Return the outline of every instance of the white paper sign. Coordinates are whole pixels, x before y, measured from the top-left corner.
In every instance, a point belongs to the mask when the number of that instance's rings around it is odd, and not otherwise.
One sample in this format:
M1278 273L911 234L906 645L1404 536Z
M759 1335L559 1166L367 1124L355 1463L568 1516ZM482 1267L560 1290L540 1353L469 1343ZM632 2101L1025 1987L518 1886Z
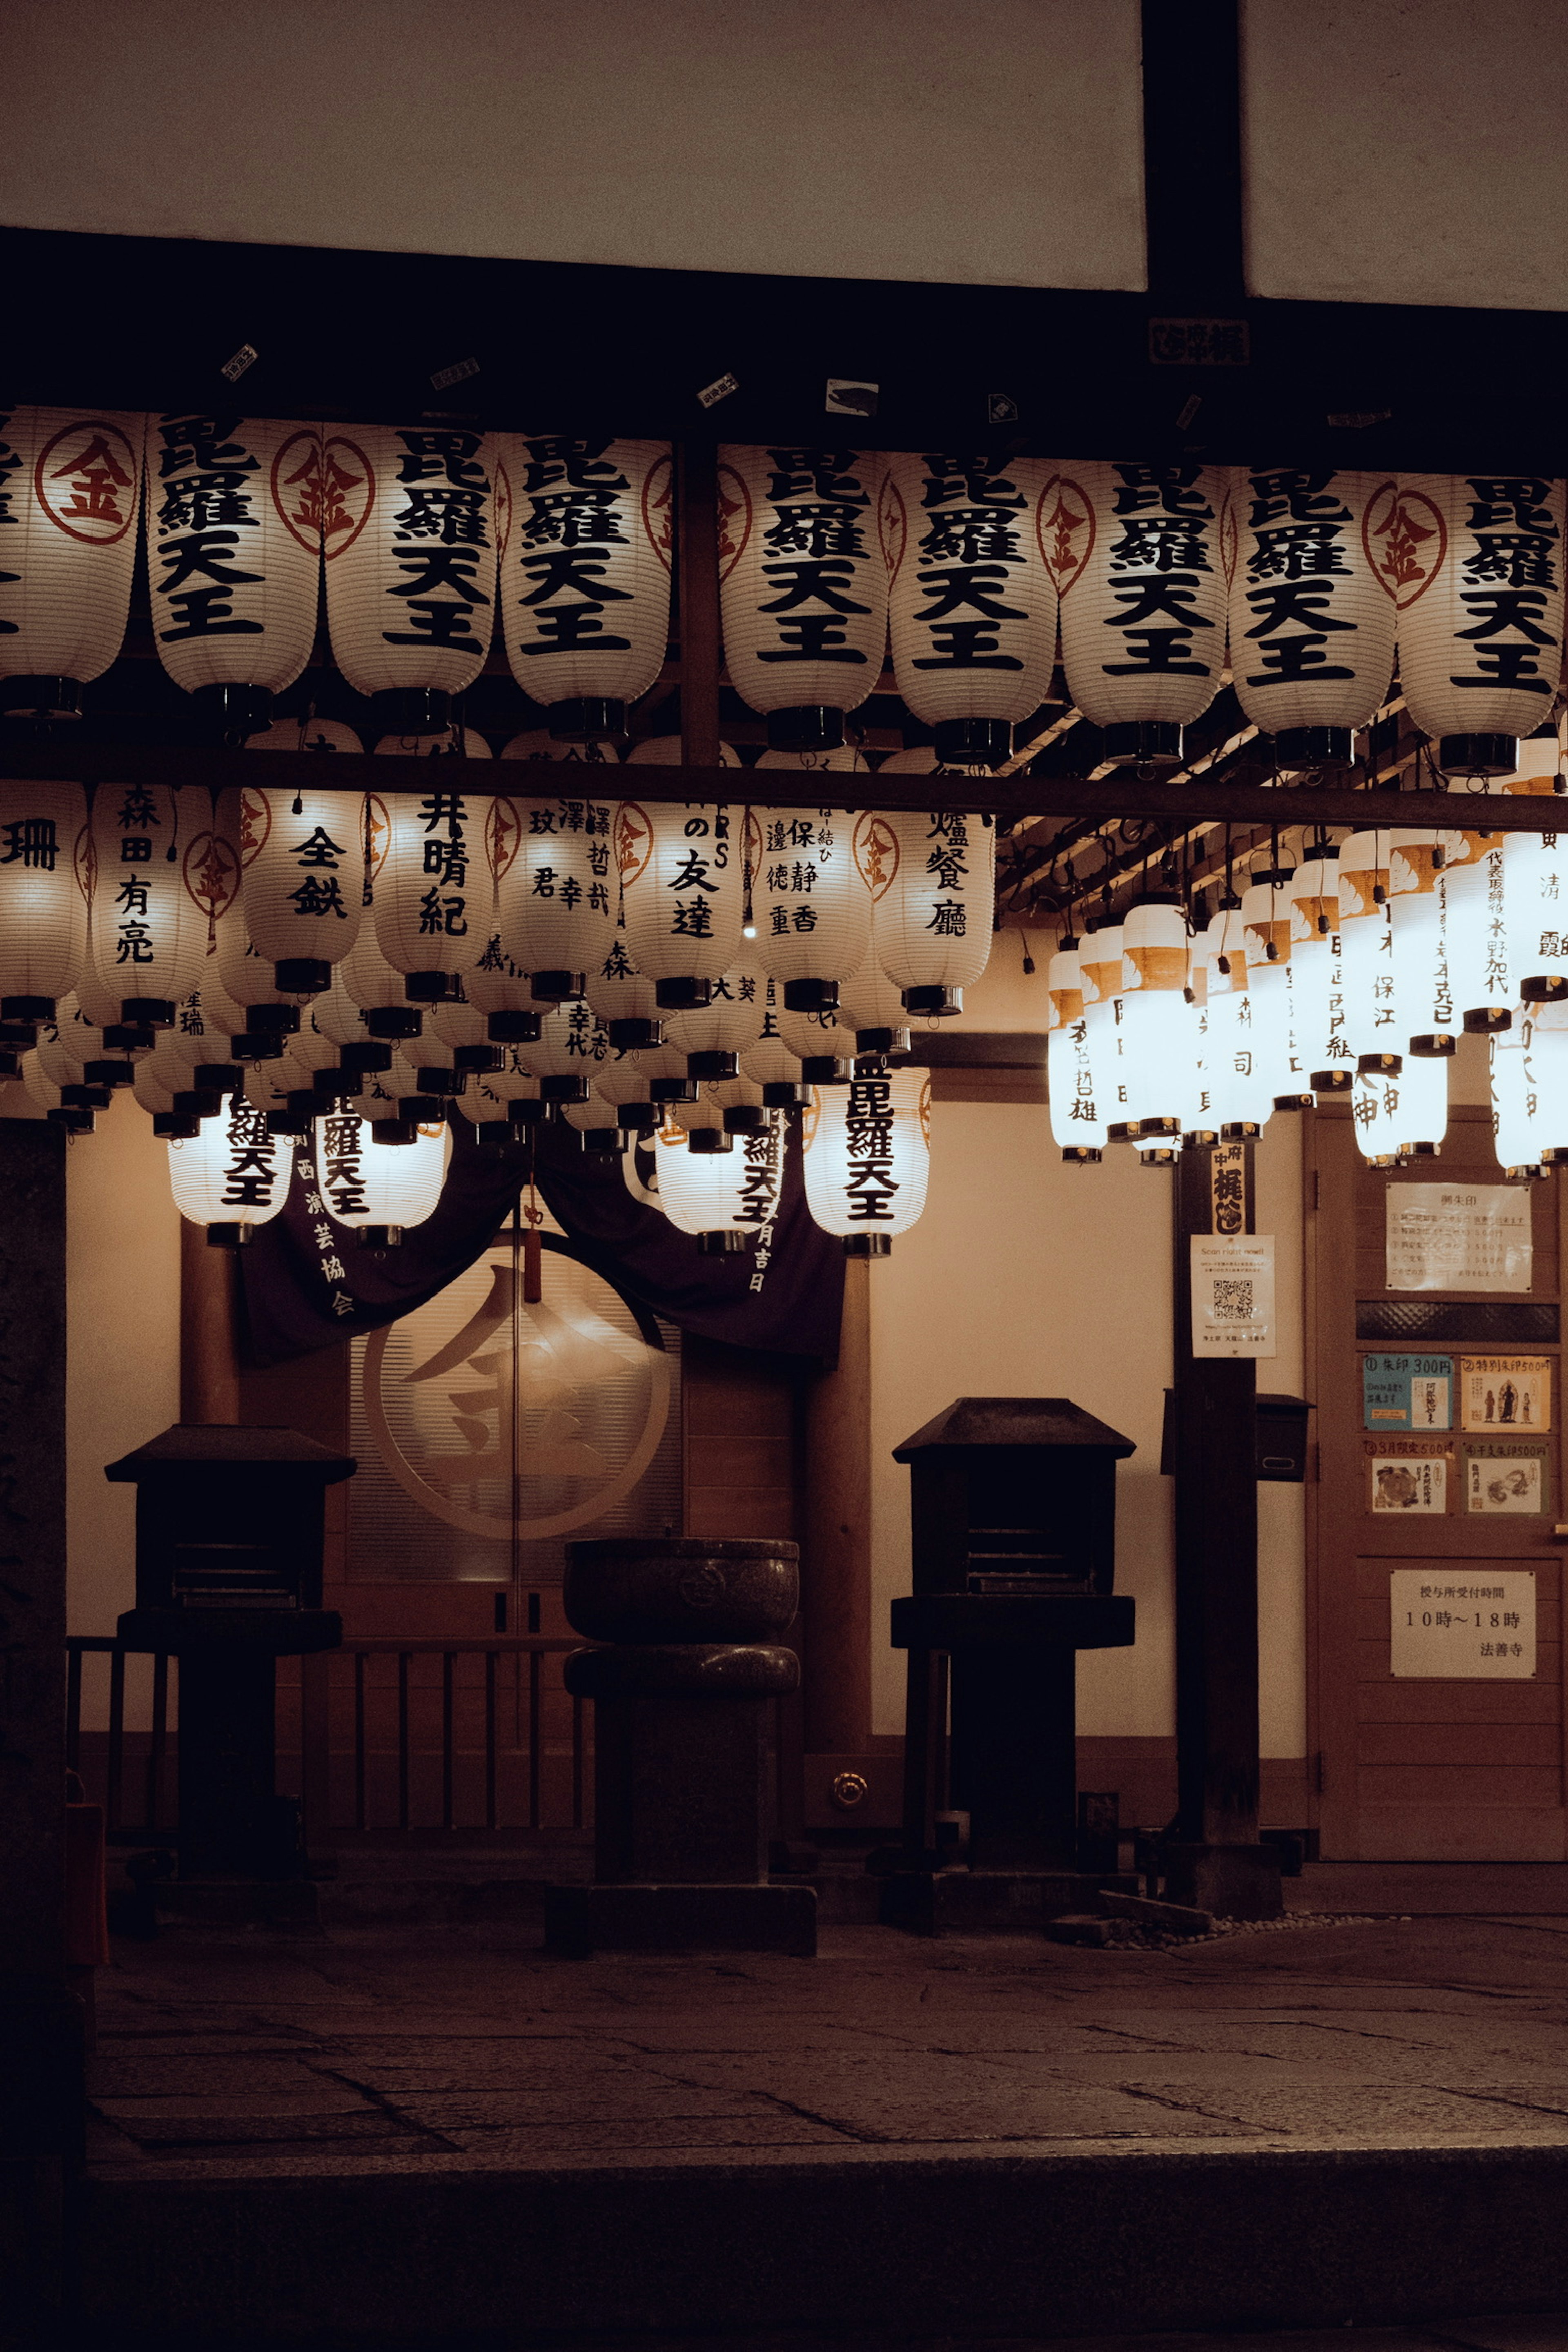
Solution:
M1535 1572L1482 1563L1394 1570L1391 1574L1391 1670L1393 1676L1462 1679L1531 1678L1536 1671Z
M1276 1354L1274 1236L1256 1235L1192 1235L1190 1244L1192 1351L1194 1357L1272 1359Z
M1466 1290L1528 1293L1531 1286L1531 1212L1529 1188L1521 1186L1455 1183L1390 1183L1385 1188L1385 1286L1391 1290Z

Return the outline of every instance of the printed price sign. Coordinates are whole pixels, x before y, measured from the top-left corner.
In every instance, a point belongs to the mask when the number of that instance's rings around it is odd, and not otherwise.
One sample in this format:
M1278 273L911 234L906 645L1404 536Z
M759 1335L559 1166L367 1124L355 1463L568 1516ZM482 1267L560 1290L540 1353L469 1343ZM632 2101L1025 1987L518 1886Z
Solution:
M1368 1478L1367 1507L1377 1515L1444 1515L1448 1507L1448 1483L1451 1456L1446 1446L1429 1441L1390 1439L1365 1445Z
M1466 1357L1460 1360L1462 1427L1466 1430L1530 1433L1551 1428L1551 1360L1538 1356Z
M1468 1444L1465 1450L1464 1486L1466 1512L1473 1514L1512 1514L1542 1515L1551 1507L1549 1451L1546 1444L1501 1439Z
M1483 1562L1471 1570L1401 1569L1391 1571L1391 1672L1394 1676L1464 1679L1531 1678L1536 1667L1534 1571L1494 1569Z
M1372 1354L1363 1358L1363 1426L1370 1430L1448 1430L1452 1424L1453 1360L1451 1357L1403 1354Z
M1273 1358L1277 1352L1274 1326L1275 1255L1273 1235L1192 1235L1190 1248L1192 1352L1195 1358Z

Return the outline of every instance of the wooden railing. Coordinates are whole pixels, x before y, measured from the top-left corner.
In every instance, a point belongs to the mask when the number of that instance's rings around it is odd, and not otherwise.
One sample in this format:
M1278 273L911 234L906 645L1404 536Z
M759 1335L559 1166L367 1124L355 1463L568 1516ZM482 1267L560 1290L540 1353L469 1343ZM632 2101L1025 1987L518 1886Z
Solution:
M569 1637L498 1636L477 1641L360 1640L307 1658L279 1660L278 1681L278 1786L303 1801L308 1836L317 1847L381 1838L479 1834L539 1841L585 1833L591 1815L585 1710L563 1687L559 1661L582 1643ZM110 1637L71 1636L68 1641L68 1761L105 1806L110 1837L120 1844L174 1835L177 1811L170 1782L177 1729L177 1698L171 1724L169 1656L151 1657L151 1730L126 1734L126 1652ZM108 1731L82 1731L84 1658L105 1654L109 1664ZM127 1788L139 1778L142 1801L127 1820Z

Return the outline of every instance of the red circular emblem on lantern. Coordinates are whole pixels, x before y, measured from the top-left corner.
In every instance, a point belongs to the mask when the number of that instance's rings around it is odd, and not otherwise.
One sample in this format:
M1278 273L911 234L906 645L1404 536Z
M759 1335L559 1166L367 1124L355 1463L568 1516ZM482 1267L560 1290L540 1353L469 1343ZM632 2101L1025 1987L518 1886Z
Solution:
M197 835L184 851L182 871L185 893L207 918L209 940L213 938L216 923L236 901L240 887L240 860L232 844L210 830Z
M884 897L896 877L901 857L897 834L882 813L868 811L856 824L852 843L852 853L856 865L874 902Z
M323 454L320 437L309 428L301 428L282 444L274 457L270 475L270 491L275 510L295 541L312 555L320 551L321 541Z
M889 471L884 478L878 512L879 534L891 584L900 568L907 544L908 522L905 503L892 475Z
M673 457L668 453L655 461L644 479L641 497L642 522L651 548L667 571L671 569L673 551Z
M272 814L268 796L259 789L247 785L239 788L238 802L240 826L238 850L240 866L249 867L263 848L271 830Z
M492 510L498 561L503 561L507 551L514 517L515 504L510 476L503 458L498 456L492 468Z
M1441 568L1447 544L1447 523L1438 507L1426 494L1387 481L1373 494L1363 513L1362 530L1363 546L1371 569L1399 611L1407 610L1424 594Z
M515 803L506 796L497 794L491 800L486 815L483 831L483 843L489 870L496 882L505 876L516 859L522 836L522 825Z
M135 518L139 462L123 431L104 418L77 419L54 436L38 456L34 469L34 487L38 506L56 527L77 541L94 545L112 544L124 537Z
M637 881L647 868L652 856L653 835L650 820L640 804L624 801L617 809L614 835L616 855L623 889Z
M1056 475L1048 478L1036 511L1037 539L1045 565L1060 597L1065 597L1079 579L1089 559L1097 531L1093 503L1081 485L1068 476Z
M751 497L743 478L731 466L720 465L717 474L719 509L719 548L721 582L727 578L742 556L750 539L753 519Z
M342 435L329 436L322 446L321 472L321 541L325 560L331 561L354 542L367 522L375 500L375 476L371 461L357 443Z

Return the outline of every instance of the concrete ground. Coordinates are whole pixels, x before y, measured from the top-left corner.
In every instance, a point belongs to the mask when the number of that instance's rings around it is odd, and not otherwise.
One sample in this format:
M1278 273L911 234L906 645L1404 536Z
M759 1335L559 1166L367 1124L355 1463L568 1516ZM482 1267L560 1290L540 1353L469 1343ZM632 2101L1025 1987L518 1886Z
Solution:
M551 1958L526 1924L348 1927L315 1936L235 1930L122 1943L101 1979L82 2280L89 2317L168 2345L259 2336L334 2343L503 2343L531 2332L661 2331L660 2341L885 2347L952 2335L1126 2342L1152 2330L1170 2352L1282 2325L1415 2330L1355 2338L1398 2352L1441 2344L1568 2352L1568 2321L1516 2315L1568 2310L1568 1913L1532 1908L1504 1916L1419 1915L1272 1927L1168 1950L1087 1950L1022 1938L920 1941L878 1927L825 1927L820 1958Z

